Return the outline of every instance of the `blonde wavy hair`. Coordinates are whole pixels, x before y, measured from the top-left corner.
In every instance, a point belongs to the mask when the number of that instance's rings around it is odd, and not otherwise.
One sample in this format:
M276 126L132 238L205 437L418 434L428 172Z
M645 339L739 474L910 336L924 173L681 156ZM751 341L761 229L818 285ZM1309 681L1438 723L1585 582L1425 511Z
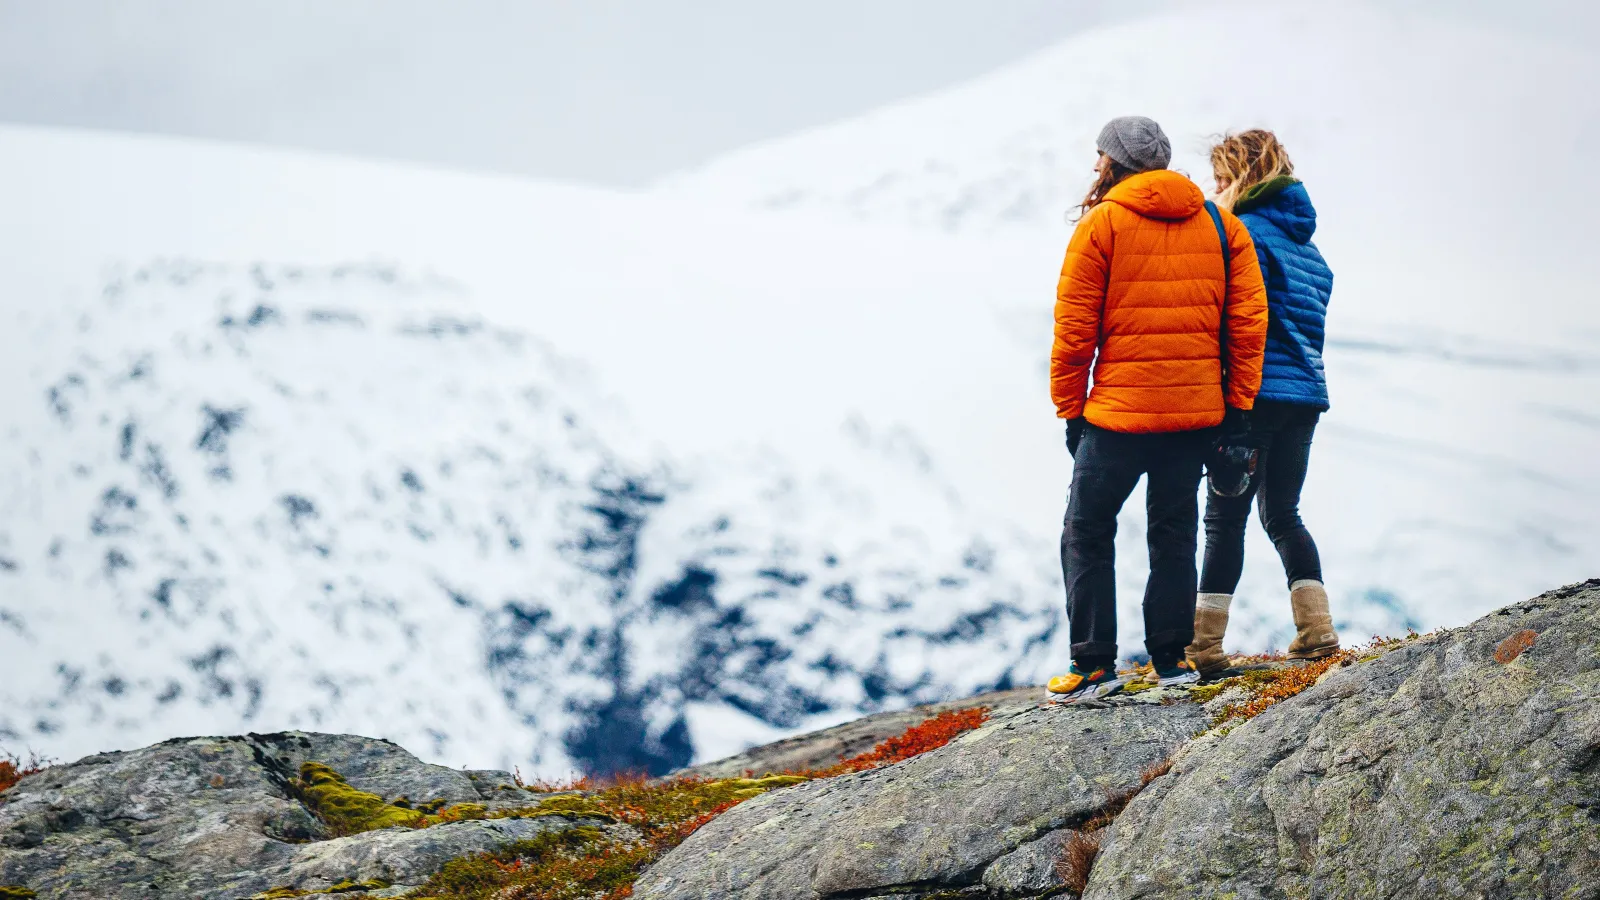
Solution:
M1214 175L1219 183L1228 182L1214 200L1221 208L1232 211L1239 198L1251 188L1274 177L1292 175L1294 171L1293 164L1285 148L1273 132L1263 129L1253 129L1223 136L1211 149L1210 158Z

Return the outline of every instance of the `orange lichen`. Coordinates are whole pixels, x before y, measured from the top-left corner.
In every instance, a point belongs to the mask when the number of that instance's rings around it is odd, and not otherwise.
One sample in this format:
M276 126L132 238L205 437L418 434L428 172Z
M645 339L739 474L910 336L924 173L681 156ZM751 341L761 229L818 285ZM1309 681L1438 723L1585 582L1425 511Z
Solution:
M1322 659L1311 661L1303 665L1278 669L1256 679L1253 698L1243 703L1229 704L1215 717L1214 724L1221 725L1231 720L1248 720L1278 703L1297 695L1314 685L1322 675L1335 666L1352 663L1357 657L1357 650L1343 650Z
M1493 655L1494 660L1501 664L1509 664L1534 645L1537 635L1535 631L1524 629L1509 636L1499 643Z

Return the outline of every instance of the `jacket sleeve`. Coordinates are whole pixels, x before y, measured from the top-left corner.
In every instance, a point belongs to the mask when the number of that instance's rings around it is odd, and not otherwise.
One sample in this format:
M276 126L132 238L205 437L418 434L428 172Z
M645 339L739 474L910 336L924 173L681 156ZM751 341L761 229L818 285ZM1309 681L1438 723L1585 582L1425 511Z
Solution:
M1229 406L1243 410L1252 410L1261 385L1268 320L1267 295L1256 248L1247 228L1237 217L1225 212L1224 217L1230 245L1231 269L1223 313L1226 341L1224 357L1227 363L1227 383L1225 387L1225 401Z
M1077 418L1083 414L1091 368L1098 345L1109 274L1109 228L1104 216L1091 212L1078 225L1069 243L1059 281L1054 313L1054 338L1051 362L1051 393L1059 417L1065 419Z

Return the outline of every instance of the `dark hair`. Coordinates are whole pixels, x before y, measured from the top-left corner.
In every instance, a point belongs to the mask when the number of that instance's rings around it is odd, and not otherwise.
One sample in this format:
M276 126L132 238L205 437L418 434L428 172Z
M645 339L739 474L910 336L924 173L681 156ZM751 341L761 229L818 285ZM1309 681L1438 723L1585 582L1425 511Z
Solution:
M1078 208L1078 214L1074 221L1079 220L1098 204L1104 201L1107 194L1117 185L1127 178L1138 173L1134 170L1124 166L1108 156L1109 164L1099 175Z

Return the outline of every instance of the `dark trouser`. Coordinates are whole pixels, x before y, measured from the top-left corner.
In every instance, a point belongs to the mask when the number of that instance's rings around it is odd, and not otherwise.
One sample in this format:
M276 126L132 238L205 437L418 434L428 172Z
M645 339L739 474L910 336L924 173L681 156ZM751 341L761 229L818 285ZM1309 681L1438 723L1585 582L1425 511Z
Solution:
M1323 580L1317 546L1299 516L1299 502L1308 467L1309 454L1320 411L1309 406L1259 401L1252 417L1252 442L1260 451L1257 472L1249 492L1237 498L1225 498L1209 495L1205 514L1206 544L1200 589L1204 593L1233 594L1240 580L1243 566L1246 527L1254 495L1262 524L1280 555L1289 584L1306 579Z
M1192 640L1197 575L1195 563L1199 514L1197 494L1210 431L1196 431L1159 434L1125 434L1088 426L1077 450L1061 545L1073 661L1085 669L1114 662L1117 652L1115 553L1116 517L1142 476L1147 476L1147 536L1151 568L1143 605L1147 650L1155 660L1175 661Z

